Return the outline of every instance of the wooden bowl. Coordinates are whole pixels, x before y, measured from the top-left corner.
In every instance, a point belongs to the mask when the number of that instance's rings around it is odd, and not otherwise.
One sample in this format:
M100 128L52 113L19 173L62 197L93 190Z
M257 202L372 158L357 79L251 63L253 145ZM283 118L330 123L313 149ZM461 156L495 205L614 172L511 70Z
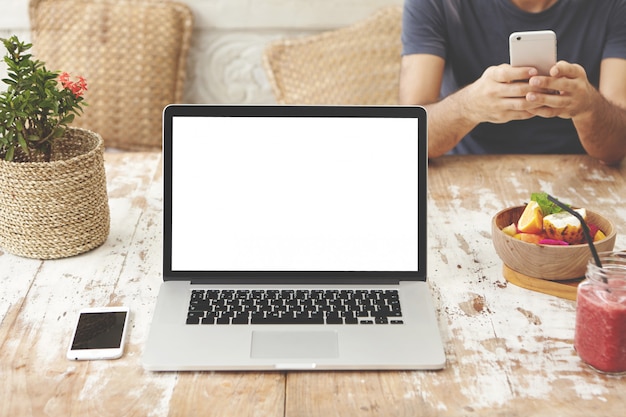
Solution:
M543 245L525 242L503 233L502 228L518 221L525 207L519 206L505 209L496 214L492 221L492 238L495 250L506 266L517 272L530 277L556 281L580 278L585 275L588 263L592 256L588 243L582 244L565 246L555 245ZM587 210L587 222L597 225L605 234L606 238L595 243L596 250L600 252L613 250L616 238L616 233L614 225L611 221L592 211Z

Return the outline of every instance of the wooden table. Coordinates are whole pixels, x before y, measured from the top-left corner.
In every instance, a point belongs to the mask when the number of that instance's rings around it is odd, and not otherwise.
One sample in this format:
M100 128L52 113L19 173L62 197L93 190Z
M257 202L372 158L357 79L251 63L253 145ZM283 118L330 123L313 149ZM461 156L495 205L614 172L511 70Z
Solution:
M626 249L626 163L618 168L607 167L585 156L518 156L444 157L431 162L429 170L429 262L430 282L447 355L447 365L444 371L426 372L151 373L142 369L140 360L161 278L161 212L162 200L161 153L107 153L106 163L112 220L110 237L102 247L77 257L51 261L24 259L0 251L0 416L10 416L366 416L623 416L626 409L626 378L600 376L581 363L572 346L576 303L516 287L502 277L502 265L491 244L490 219L500 208L526 202L533 191L545 191L565 201L603 213L615 222L618 232L616 248ZM125 357L114 361L74 362L65 359L65 352L78 310L86 306L128 304L133 312Z

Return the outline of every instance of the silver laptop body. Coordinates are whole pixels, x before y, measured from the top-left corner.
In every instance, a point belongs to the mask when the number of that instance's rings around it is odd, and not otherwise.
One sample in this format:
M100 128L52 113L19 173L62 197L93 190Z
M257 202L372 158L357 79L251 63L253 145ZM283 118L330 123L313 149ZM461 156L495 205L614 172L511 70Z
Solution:
M164 158L163 279L143 357L144 368L157 371L220 370L439 369L444 366L445 356L426 276L427 244L427 188L426 113L422 107L386 106L247 106L175 105L165 108L163 120ZM323 299L324 307L311 306Z

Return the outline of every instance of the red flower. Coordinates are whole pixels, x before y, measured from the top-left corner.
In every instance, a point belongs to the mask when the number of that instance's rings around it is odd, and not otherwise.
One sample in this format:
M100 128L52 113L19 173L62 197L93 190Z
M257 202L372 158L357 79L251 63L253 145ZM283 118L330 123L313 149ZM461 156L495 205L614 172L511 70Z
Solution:
M81 76L78 77L78 81L74 82L70 80L70 75L66 72L64 72L59 75L59 80L63 88L70 90L74 95L77 98L81 97L87 89L87 84L85 79Z
M69 75L67 72L63 72L63 73L59 75L59 79L63 86L65 87L66 83L70 82L69 81L70 76Z

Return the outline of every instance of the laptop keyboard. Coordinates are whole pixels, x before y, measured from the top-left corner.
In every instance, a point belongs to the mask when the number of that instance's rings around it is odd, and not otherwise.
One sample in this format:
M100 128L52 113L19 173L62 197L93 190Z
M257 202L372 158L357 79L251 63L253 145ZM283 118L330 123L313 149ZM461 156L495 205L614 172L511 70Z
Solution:
M397 290L302 290L192 290L188 309L187 324L213 324L217 325L232 324L351 324L355 325L378 324L403 324L401 309Z

